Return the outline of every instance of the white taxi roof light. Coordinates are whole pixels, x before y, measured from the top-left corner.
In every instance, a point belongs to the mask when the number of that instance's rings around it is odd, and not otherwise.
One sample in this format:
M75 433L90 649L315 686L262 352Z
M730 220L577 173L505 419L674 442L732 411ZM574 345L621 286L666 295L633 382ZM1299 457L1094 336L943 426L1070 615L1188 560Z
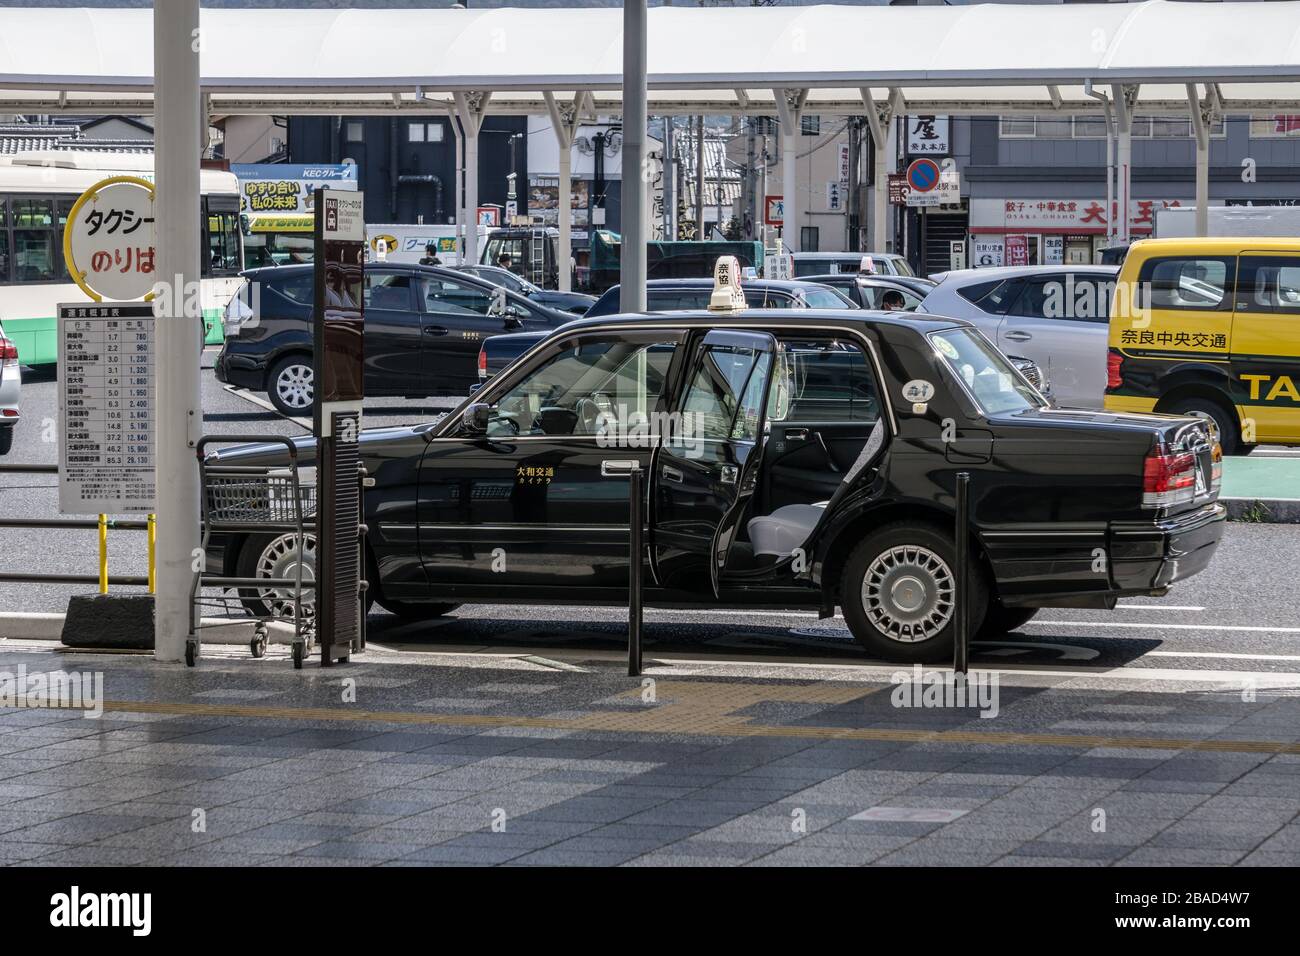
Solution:
M864 274L876 274L876 269L873 257L868 255L861 258L859 268L859 273Z
M736 311L746 309L747 305L740 282L740 268L737 258L733 256L722 256L716 261L714 273L715 283L708 307L709 311Z

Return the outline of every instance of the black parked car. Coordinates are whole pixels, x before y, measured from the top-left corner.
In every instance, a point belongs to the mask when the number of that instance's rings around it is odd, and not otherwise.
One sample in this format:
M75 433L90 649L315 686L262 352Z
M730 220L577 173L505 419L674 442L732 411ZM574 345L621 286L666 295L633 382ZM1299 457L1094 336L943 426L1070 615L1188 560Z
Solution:
M464 602L623 603L627 600L627 506L624 480L604 476L605 463L635 459L646 473L647 506L643 571L647 603L694 606L809 607L828 615L839 605L854 635L873 655L905 662L951 659L955 604L954 489L957 472L971 473L971 618L986 636L1020 627L1042 606L1109 608L1124 595L1158 595L1207 566L1222 534L1226 510L1217 502L1220 458L1205 422L1198 419L1051 409L977 329L956 319L820 311L766 310L735 313L697 312L580 320L557 332L438 423L364 433L359 451L375 482L365 501L370 592L383 607L408 616L438 616ZM282 535L213 536L208 567L255 577L266 553L286 546ZM283 465L285 451L246 445L216 455L236 464ZM251 588L242 597L259 608L275 591ZM299 439L301 454L310 464L314 440Z
M933 280L912 276L887 276L859 273L840 273L808 277L807 281L826 285L835 289L849 298L858 306L865 309L881 309L883 296L888 291L896 291L903 296L905 310L913 311L936 284Z
M456 267L458 271L465 272L521 295L538 304L581 316L596 302L596 297L583 293L543 289L512 271L498 266L482 265L462 265Z
M449 269L414 265L377 263L366 266L364 279L365 335L365 391L368 396L420 397L437 394L465 394L477 379L477 356L481 340L503 331L546 331L574 318L571 314L548 308L473 276ZM266 392L277 409L288 416L309 413L313 402L312 346L313 268L310 264L248 270L243 276L258 286L256 314L245 318L228 313L226 337L215 367L219 381Z
M833 292L816 282L795 280L748 279L740 283L749 307L774 309L797 308L835 309L854 308L854 303L841 293ZM715 284L712 277L651 280L647 282L647 310L654 312L707 308ZM616 285L606 291L587 311L584 317L592 318L620 313L620 286Z

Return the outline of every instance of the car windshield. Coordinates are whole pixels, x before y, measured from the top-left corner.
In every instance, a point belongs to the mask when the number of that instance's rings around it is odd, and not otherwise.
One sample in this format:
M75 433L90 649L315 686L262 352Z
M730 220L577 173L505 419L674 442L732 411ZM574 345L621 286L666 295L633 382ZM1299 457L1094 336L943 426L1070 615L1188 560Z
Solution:
M1004 415L1044 407L1044 400L1022 377L1004 356L978 331L971 329L949 329L929 334L938 354L955 377L960 380L985 413L990 416Z

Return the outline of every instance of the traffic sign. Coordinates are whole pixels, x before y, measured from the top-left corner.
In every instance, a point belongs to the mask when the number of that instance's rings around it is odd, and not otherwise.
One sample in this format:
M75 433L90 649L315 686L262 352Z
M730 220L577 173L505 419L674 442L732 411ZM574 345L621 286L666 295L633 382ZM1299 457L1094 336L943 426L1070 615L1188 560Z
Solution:
M767 225L774 225L779 226L783 225L784 217L784 200L782 195L769 195L765 197L765 203L764 220Z
M934 160L927 158L917 158L909 165L906 172L907 183L913 192L924 193L931 191L938 185L940 178L940 168Z
M72 279L91 299L127 301L149 298L155 282L155 245L154 186L146 180L130 176L114 176L94 184L77 199L69 213L63 236L64 259Z

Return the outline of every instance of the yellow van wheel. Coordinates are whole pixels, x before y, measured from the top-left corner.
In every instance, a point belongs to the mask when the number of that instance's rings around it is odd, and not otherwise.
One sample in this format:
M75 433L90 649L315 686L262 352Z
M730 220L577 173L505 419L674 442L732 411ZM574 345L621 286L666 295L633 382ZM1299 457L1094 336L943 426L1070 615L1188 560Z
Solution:
M1236 413L1217 400L1208 396L1197 394L1180 398L1166 405L1162 403L1156 410L1169 414L1201 418L1214 422L1218 432L1220 445L1224 455L1248 454L1254 445L1244 446L1240 440L1240 429Z

